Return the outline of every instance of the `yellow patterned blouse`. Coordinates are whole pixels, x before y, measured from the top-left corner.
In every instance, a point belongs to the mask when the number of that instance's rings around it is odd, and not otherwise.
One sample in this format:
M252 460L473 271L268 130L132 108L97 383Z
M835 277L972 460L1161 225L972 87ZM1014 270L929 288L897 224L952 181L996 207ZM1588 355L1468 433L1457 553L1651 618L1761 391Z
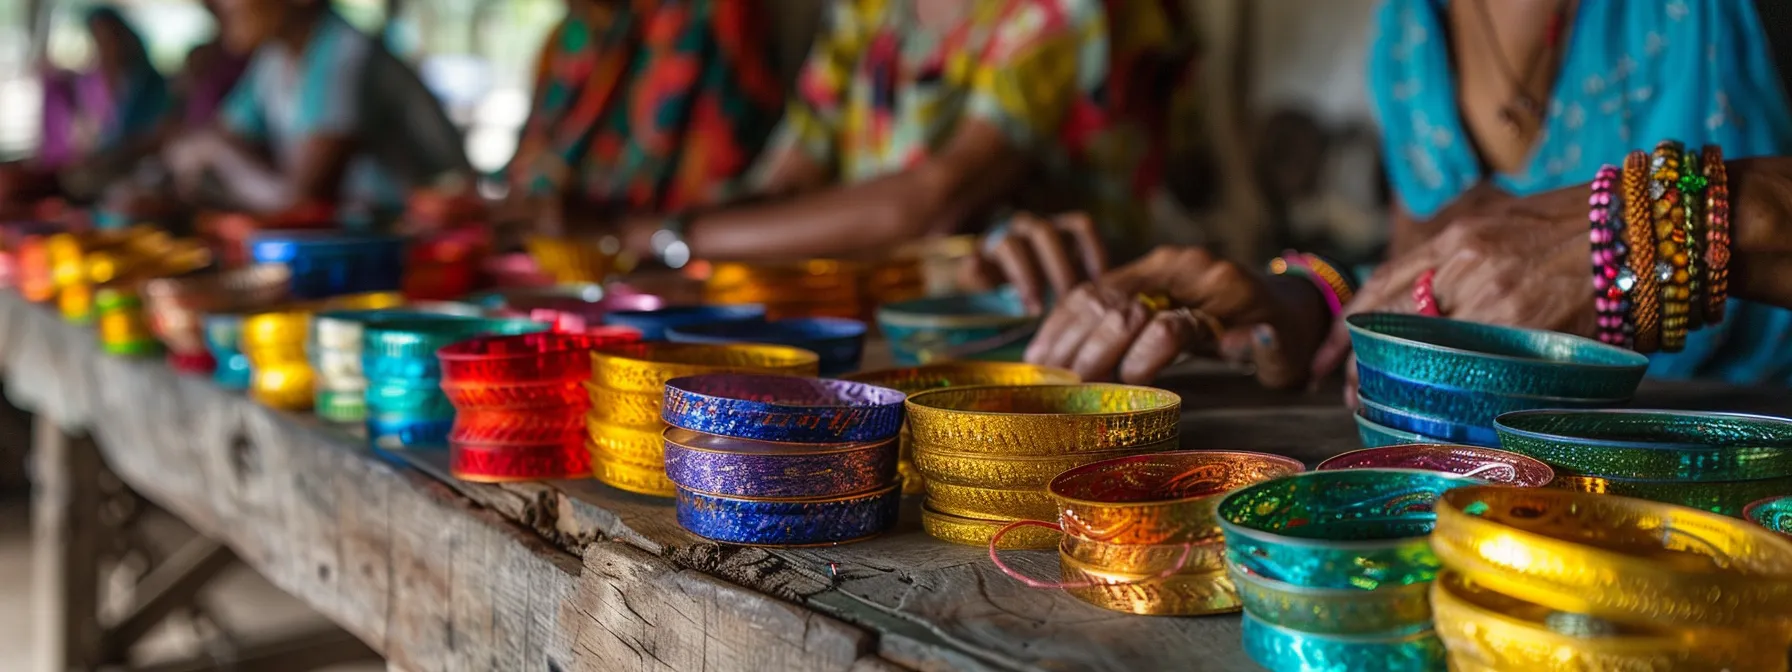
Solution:
M1054 195L1043 201L1089 211L1115 242L1138 243L1149 229L1145 207L1160 186L1164 144L1160 139L1165 77L1179 78L1188 58L1173 0L971 0L966 17L949 31L928 30L917 22L912 0L834 0L821 34L799 76L797 90L772 147L795 146L832 168L837 179L852 184L916 165L945 143L961 120L977 119L995 126L1035 163L1038 175L1010 205L1034 209L1032 192Z

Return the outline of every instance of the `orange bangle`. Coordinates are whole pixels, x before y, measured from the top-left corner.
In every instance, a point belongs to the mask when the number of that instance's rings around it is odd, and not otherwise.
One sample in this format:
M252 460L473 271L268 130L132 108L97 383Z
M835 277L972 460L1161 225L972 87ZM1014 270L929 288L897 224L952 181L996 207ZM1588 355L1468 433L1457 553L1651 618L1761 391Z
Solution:
M1702 153L1703 171L1707 184L1705 194L1707 224L1705 258L1707 275L1704 318L1707 323L1715 324L1724 320L1728 291L1728 268L1731 256L1730 243L1730 202L1727 185L1727 170L1721 147L1707 144Z
M1634 326L1633 344L1635 351L1646 354L1656 351L1660 344L1659 284L1655 267L1656 251L1648 195L1648 154L1637 149L1626 156L1622 178L1622 186L1624 198L1624 235L1629 249L1626 263L1635 281L1629 293L1631 300L1629 320Z
M1650 161L1650 193L1652 204L1652 216L1658 262L1665 262L1669 271L1660 288L1661 334L1661 351L1678 352L1684 347L1689 325L1689 312L1691 305L1691 278L1689 240L1685 225L1685 210L1682 204L1683 196L1677 186L1682 172L1682 153L1678 141L1664 140L1657 145Z

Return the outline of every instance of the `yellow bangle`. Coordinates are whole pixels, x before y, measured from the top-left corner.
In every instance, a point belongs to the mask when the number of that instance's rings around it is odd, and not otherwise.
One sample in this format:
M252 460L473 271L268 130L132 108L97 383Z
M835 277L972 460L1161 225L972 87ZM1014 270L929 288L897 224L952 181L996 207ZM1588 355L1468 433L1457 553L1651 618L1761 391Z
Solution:
M791 347L750 344L684 344L656 342L621 345L592 351L593 385L619 391L661 394L666 381L678 377L731 372L816 376L818 371L818 357L815 353Z
M923 445L914 445L914 465L929 481L961 486L1003 489L1043 489L1053 478L1066 471L1090 463L1113 458L1175 449L1178 444L1176 439L1144 447L1053 456L1008 456L939 450Z
M1217 501L1236 488L1304 471L1304 465L1295 459L1259 453L1218 451L1179 451L1158 453L1105 461L1065 471L1050 481L1048 491L1057 507L1056 515L1068 535L1121 544L1165 544L1216 538L1220 535Z
M673 497L676 493L675 487L666 476L663 468L641 466L613 458L600 447L587 442L587 448L590 452L593 478L614 488L637 494L659 497Z
M663 395L644 392L625 392L597 386L587 381L583 383L591 403L589 415L591 419L609 425L644 430L659 430L665 426L661 418L661 407Z
M1180 413L1180 396L1154 388L1105 384L1006 386L948 388L915 394L906 401L911 439L920 446L951 446L960 452L1042 456L1086 452L1095 452L1151 445L1176 438Z
M909 394L940 388L992 385L1036 385L1047 384L1068 385L1082 382L1076 374L1067 370L1022 363L970 361L952 361L913 367L880 370L843 376L842 379L890 388Z
M940 512L964 517L994 520L1026 520L1051 521L1056 513L1056 506L1043 489L995 489L959 486L928 481L926 505Z
M921 509L921 524L924 531L930 536L950 543L987 548L991 538L1012 521L981 519L942 513L924 505ZM1058 547L1061 534L1051 529L1028 526L1015 529L1004 535L998 548L1004 550L1041 549Z
M1148 615L1194 616L1230 612L1240 609L1239 598L1231 581L1223 569L1201 569L1194 572L1172 574L1166 577L1122 573L1096 568L1060 553L1060 575L1063 582L1070 584L1064 591L1098 607L1118 612Z
M608 459L627 463L638 467L664 469L664 441L661 434L664 428L663 424L650 429L639 429L608 424L587 414L586 423L589 438L596 449L603 451Z
M274 408L291 411L303 411L311 409L315 401L315 375L310 366L300 359L255 364L253 369L250 396L261 404Z
M271 351L288 350L296 346L300 357L304 357L304 347L307 340L312 313L304 310L283 310L254 314L244 319L240 339L240 348L253 358L253 352L258 350Z
M1438 501L1431 545L1444 565L1467 579L1502 594L1555 609L1624 622L1650 622L1679 627L1731 627L1792 633L1792 542L1740 520L1678 506L1629 498L1559 490L1475 486L1447 491Z
M1619 632L1594 634L1564 633L1551 628L1548 620L1561 612L1500 594L1466 581L1453 571L1442 572L1430 588L1435 631L1449 652L1451 669L1522 670L1526 672L1574 672L1616 670L1780 670L1787 670L1786 649L1760 641L1755 633L1718 629L1678 630L1645 624L1618 626Z

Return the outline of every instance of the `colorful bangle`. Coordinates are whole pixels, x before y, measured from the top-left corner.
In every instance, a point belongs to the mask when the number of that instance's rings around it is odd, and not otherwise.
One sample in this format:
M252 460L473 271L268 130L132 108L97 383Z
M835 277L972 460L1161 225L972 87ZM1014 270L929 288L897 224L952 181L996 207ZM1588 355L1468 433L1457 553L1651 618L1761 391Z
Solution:
M1480 483L1474 479L1418 470L1366 469L1306 473L1252 485L1229 494L1217 505L1220 523L1226 539L1228 561L1255 574L1286 583L1308 587L1370 590L1383 586L1431 581L1439 566L1426 538L1435 518L1431 506L1444 491Z
M592 383L599 387L626 392L646 392L657 396L663 394L665 383L674 378L714 373L743 372L815 376L818 371L818 355L809 351L783 346L748 344L695 344L648 342L616 345L596 349L591 352Z
M679 487L693 491L731 497L775 497L818 498L837 497L880 489L895 479L898 447L894 438L872 443L821 445L801 445L748 440L704 434L673 427L664 431L664 462L668 478Z
M487 483L587 478L591 473L589 453L584 449L582 439L576 438L564 443L522 444L487 444L458 441L451 438L449 448L451 474L458 480Z
M1707 181L1703 174L1702 162L1699 154L1690 149L1683 149L1680 176L1676 186L1680 193L1684 211L1682 226L1686 233L1685 247L1688 258L1688 305L1687 321L1689 331L1704 327L1705 290L1706 278L1704 255L1706 222L1705 193Z
M1555 472L1549 465L1539 460L1516 453L1496 449L1471 446L1438 444L1408 444L1350 451L1328 458L1316 467L1315 471L1386 468L1417 469L1455 474L1518 487L1543 487L1555 480Z
M1792 495L1776 495L1752 501L1744 507L1742 515L1744 519L1784 536L1792 537Z
M608 425L640 430L659 431L664 427L661 416L662 395L645 392L624 392L601 387L585 381L583 385L590 403L588 412L591 419Z
M1501 442L1506 449L1542 460L1571 475L1588 475L1611 478L1690 482L1727 481L1792 477L1792 420L1756 415L1706 412L1604 409L1600 410L1531 410L1504 415L1494 423Z
M1353 588L1311 588L1273 580L1228 563L1227 568L1246 611L1266 623L1307 633L1325 635L1371 635L1381 633L1409 631L1430 622L1429 582L1389 585L1373 590Z
M726 543L772 546L806 546L848 543L868 538L889 530L897 521L901 494L898 486L891 485L875 492L844 497L780 500L725 497L700 493L681 488L677 490L676 511L680 525L699 536Z
M1059 546L1060 554L1087 566L1101 568L1106 571L1146 576L1158 576L1177 573L1198 573L1225 566L1223 538L1217 537L1179 543L1153 544L1111 543L1091 540L1071 534L1063 534Z
M987 548L992 538L1011 522L967 517L940 512L922 504L920 517L922 529L930 536L949 543ZM1047 549L1058 546L1063 535L1054 529L1037 527L1018 528L1003 536L997 546L1001 550Z
M1146 447L1084 452L1047 456L1015 456L949 451L923 447L914 451L913 461L917 469L930 481L962 486L1003 489L1008 488L1041 489L1056 476L1068 470L1109 459L1136 455L1142 452L1159 452L1176 449L1179 443L1176 438Z
M1622 175L1623 227L1627 251L1625 274L1621 270L1617 285L1626 291L1629 305L1627 323L1631 328L1631 347L1637 352L1646 354L1658 351L1660 344L1660 282L1656 265L1656 248L1649 196L1648 155L1638 149L1627 155Z
M1683 349L1690 324L1688 319L1691 297L1690 253L1684 221L1685 211L1678 185L1682 170L1682 151L1679 142L1665 139L1657 145L1650 161L1650 180L1649 191L1658 262L1662 322L1661 351L1677 352Z
M1195 616L1238 611L1240 604L1236 590L1222 568L1200 569L1166 576L1125 574L1091 566L1060 553L1060 578L1066 585L1064 591L1095 606L1117 612L1145 615L1180 616Z
M1066 471L1051 480L1047 490L1058 504L1058 519L1068 534L1094 541L1118 544L1172 544L1212 538L1220 532L1215 507L1219 499L1232 490L1303 471L1304 464L1290 458L1259 453L1216 451L1179 451L1110 459Z
M1554 622L1557 617L1546 608L1491 591L1446 570L1431 588L1435 630L1452 656L1453 668L1495 670L1758 670L1785 669L1785 651L1753 641L1751 633L1712 629L1678 629L1658 627L1647 623L1623 624L1617 632L1592 634L1565 632Z
M1762 498L1792 491L1792 477L1769 478L1727 481L1689 481L1626 479L1559 473L1553 487L1584 492L1629 497L1677 505L1728 516L1740 516L1749 503Z
M1555 610L1626 622L1651 622L1665 627L1738 628L1781 633L1792 616L1792 544L1767 530L1733 518L1670 504L1552 488L1529 489L1479 486L1451 490L1438 501L1431 546L1449 569L1490 590ZM1706 556L1696 563L1682 557L1667 561L1667 554Z
M1727 170L1721 147L1707 144L1703 149L1703 174L1706 181L1705 199L1707 223L1706 230L1705 257L1707 278L1706 291L1705 322L1715 325L1724 319L1728 293L1728 270L1731 256L1730 243L1730 202L1727 180Z
M604 448L596 444L588 442L585 449L589 452L593 478L606 485L623 491L646 496L670 498L675 496L677 489L666 476L663 467L640 465L611 457Z
M1271 672L1290 672L1372 670L1383 672L1429 672L1445 669L1446 651L1434 632L1428 629L1417 633L1374 636L1342 636L1314 635L1265 623L1248 612L1243 615L1241 625L1244 651L1255 661Z
M1049 520L1056 514L1056 505L1042 487L1003 489L956 485L943 482L931 481L927 484L927 505L941 512L964 517L997 520Z
M1598 339L1608 344L1624 346L1627 340L1624 333L1625 311L1623 305L1624 291L1618 284L1619 270L1623 265L1621 236L1621 199L1613 193L1619 179L1619 170L1609 164L1601 167L1592 182L1588 205L1589 230ZM1613 216L1615 207L1619 212L1619 216Z
M1334 317L1341 314L1344 306L1354 297L1354 288L1334 266L1316 255L1297 253L1289 250L1283 256L1271 261L1269 267L1272 274L1279 275L1295 274L1306 278L1319 289Z
M742 374L711 374L667 380L661 418L671 426L708 434L750 440L786 443L831 444L881 442L895 437L902 424L904 395L898 391L861 383L790 376Z
M963 452L1014 455L1052 455L1120 449L1156 444L1177 437L1182 399L1174 393L1154 388L1108 384L1082 384L953 388L928 391L910 396L906 403L911 439L917 449L937 447Z

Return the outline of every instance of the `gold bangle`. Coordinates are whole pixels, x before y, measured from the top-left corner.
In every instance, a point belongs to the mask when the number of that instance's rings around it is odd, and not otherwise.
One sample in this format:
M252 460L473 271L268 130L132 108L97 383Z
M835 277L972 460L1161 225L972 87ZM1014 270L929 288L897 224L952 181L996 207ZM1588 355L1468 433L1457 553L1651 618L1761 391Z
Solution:
M1057 507L1057 517L1068 535L1121 544L1158 544L1184 542L1216 537L1220 534L1217 504L1227 493L1238 488L1303 471L1305 466L1295 459L1260 453L1216 451L1175 451L1105 461L1066 471L1052 480L1047 489Z
M1164 577L1113 572L1092 567L1060 553L1060 578L1073 587L1066 587L1065 592L1096 606L1118 612L1148 615L1191 616L1231 612L1240 609L1239 598L1230 579L1223 570L1211 570L1199 573L1177 574Z
M1618 626L1619 632L1590 635L1558 632L1548 624L1557 611L1500 594L1473 584L1454 572L1444 571L1430 588L1435 630L1449 652L1452 670L1466 663L1477 669L1537 672L1576 672L1618 670L1718 671L1723 670L1787 670L1786 647L1760 642L1758 633L1717 629L1679 630L1644 624Z
M661 434L664 428L663 424L648 430L612 425L598 420L588 414L586 418L587 432L592 445L606 454L610 459L645 468L656 468L663 471L664 459L664 440Z
M1342 273L1322 258L1314 254L1302 253L1302 258L1306 260L1310 270L1323 282L1333 290L1339 300L1340 304L1348 304L1354 297L1354 291Z
M304 345L308 337L312 313L304 310L283 310L255 314L244 318L240 340L241 349L246 353L257 350L288 349L296 345L302 357Z
M1081 379L1073 371L1022 363L970 361L952 361L914 367L887 369L843 376L842 379L890 388L909 394L940 388L991 385L1029 385L1052 384L1065 385L1081 383Z
M925 478L914 463L914 450L905 419L904 423L899 431L898 477L902 484L902 491L904 495L922 494L925 490Z
M600 447L587 442L587 447L592 457L591 463L593 477L600 482L620 490L643 495L658 497L672 497L676 495L676 488L666 476L663 468L646 467L614 459Z
M1003 489L1042 489L1054 478L1065 471L1087 464L1112 458L1172 450L1179 446L1175 439L1148 446L1097 452L1078 453L1056 456L1009 456L939 450L923 445L914 445L914 465L929 481L961 486Z
M1326 635L1369 635L1413 629L1430 621L1429 582L1406 584L1388 584L1372 590L1305 587L1274 580L1246 571L1228 562L1227 569L1245 608L1255 617L1267 623L1308 633Z
M591 419L610 425L643 430L658 430L664 426L661 416L661 405L664 399L661 394L642 392L627 392L600 387L585 380L584 385L591 403L590 414Z
M815 353L791 347L751 344L688 344L653 342L612 346L592 351L593 384L613 390L661 394L666 381L678 377L718 373L763 373L814 376L818 373L818 357Z
M315 400L315 375L310 366L301 360L254 366L250 396L261 404L274 408L291 411L304 411L312 408Z
M987 548L992 537L1012 521L979 519L943 513L923 505L921 509L921 524L924 531L930 536L950 543ZM1062 535L1054 530L1029 526L1015 529L1004 535L997 549L1004 550L1023 550L1056 548Z
M1042 489L1008 490L959 486L930 481L927 484L927 505L939 512L966 517L994 520L1052 520L1056 512L1055 504Z
M912 440L918 445L951 446L960 452L1011 455L1059 455L1082 452L1096 452L1156 444L1177 437L1181 398L1174 393L1153 388L1107 384L1000 386L948 388L910 395L906 403Z
M1225 548L1223 539L1218 537L1184 544L1119 544L1091 540L1064 533L1059 544L1060 553L1085 565L1119 573L1153 576L1168 572L1181 574L1202 573L1223 569L1225 565Z
M1792 633L1792 542L1740 520L1683 507L1630 498L1551 489L1475 486L1448 491L1438 500L1431 544L1444 566L1496 592L1558 610L1626 622L1650 622L1683 627L1731 627Z

